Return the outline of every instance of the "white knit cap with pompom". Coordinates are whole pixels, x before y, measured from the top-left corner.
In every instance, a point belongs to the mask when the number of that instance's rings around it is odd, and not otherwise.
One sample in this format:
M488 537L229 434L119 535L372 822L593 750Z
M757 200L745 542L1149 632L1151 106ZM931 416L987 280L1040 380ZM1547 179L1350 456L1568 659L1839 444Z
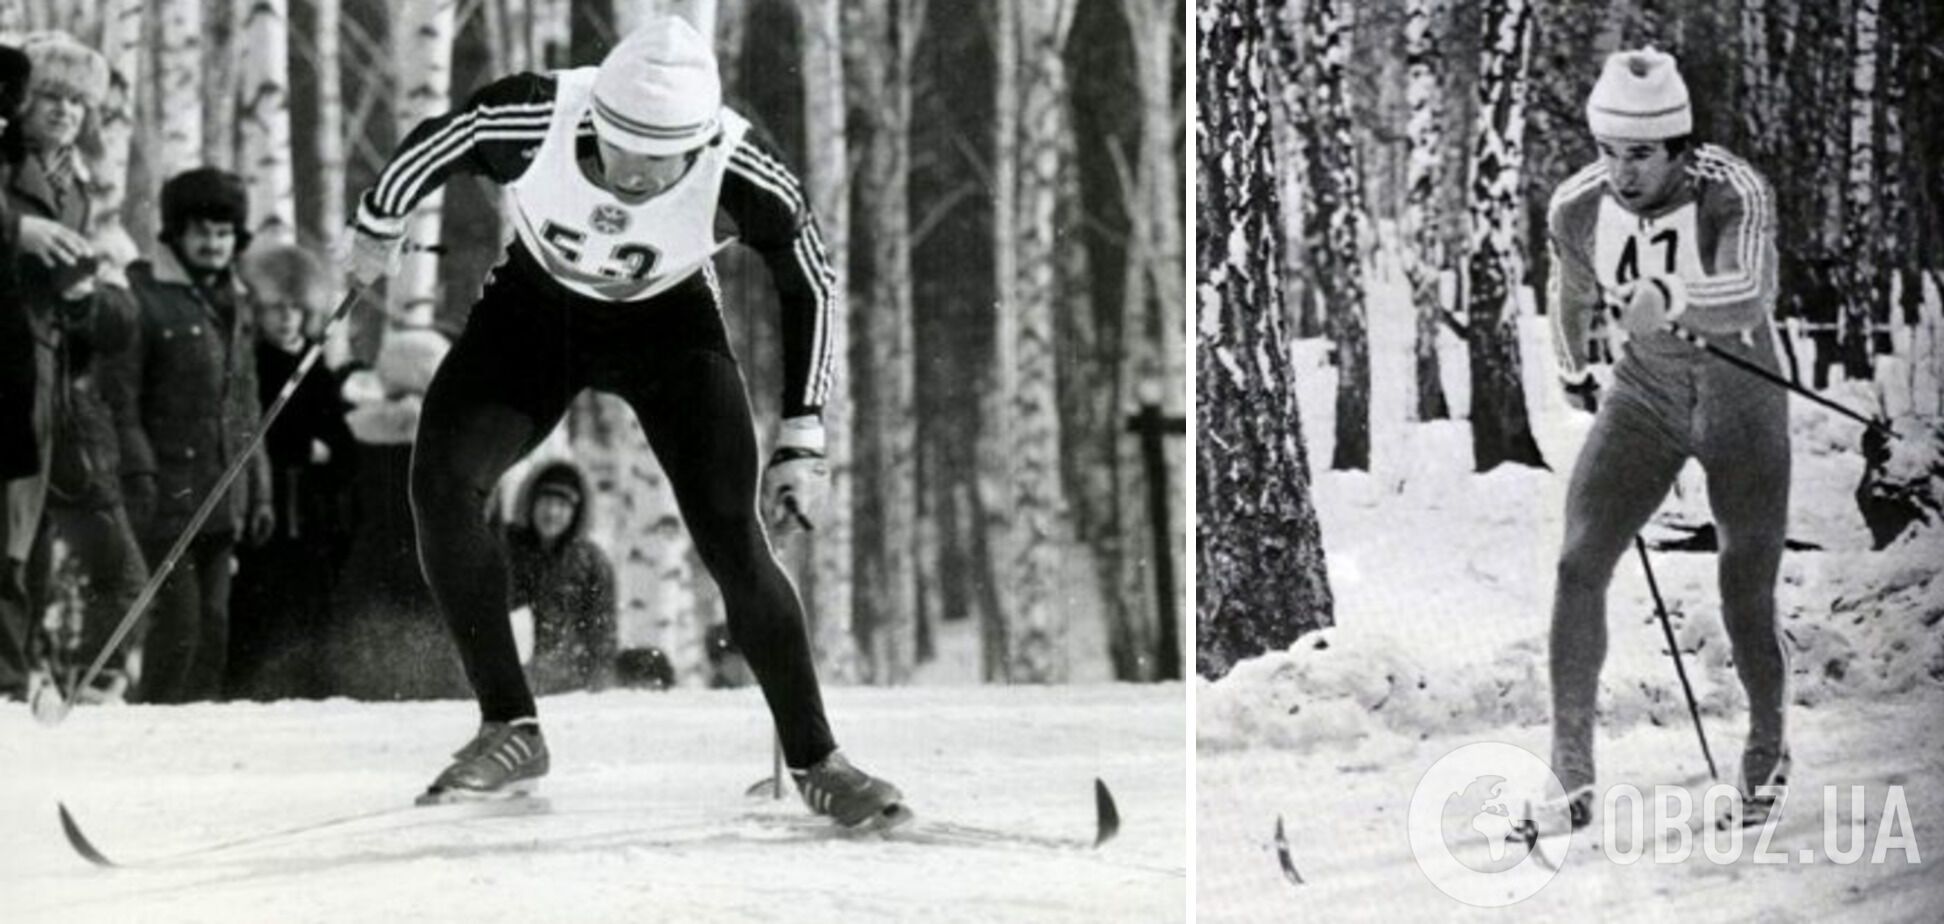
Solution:
M1609 56L1588 100L1587 112L1590 129L1594 135L1631 140L1659 140L1687 135L1692 132L1692 114L1688 91L1672 56L1650 47L1639 50L1615 52Z
M722 93L717 63L709 42L688 23L678 17L660 16L645 23L625 37L603 60L596 75L592 93L592 112L597 134L603 141L630 152L660 156L679 155L708 143L718 132Z

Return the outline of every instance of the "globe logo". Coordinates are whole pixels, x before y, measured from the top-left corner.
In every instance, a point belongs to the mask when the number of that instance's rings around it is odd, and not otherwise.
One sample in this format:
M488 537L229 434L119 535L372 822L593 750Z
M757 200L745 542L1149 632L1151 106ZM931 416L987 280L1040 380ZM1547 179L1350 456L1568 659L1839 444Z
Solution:
M1559 791L1559 785L1546 763L1522 747L1496 742L1479 742L1458 748L1435 761L1413 791L1408 820L1411 847L1418 865L1435 888L1462 902L1481 907L1503 907L1535 895L1558 871L1535 856L1517 837L1508 838L1523 813L1522 794Z
M1498 873L1513 868L1526 859L1525 844L1507 841L1515 823L1512 814L1500 800L1505 778L1494 775L1484 775L1476 778L1462 790L1450 793L1444 801L1440 817L1441 837L1461 864L1479 873Z

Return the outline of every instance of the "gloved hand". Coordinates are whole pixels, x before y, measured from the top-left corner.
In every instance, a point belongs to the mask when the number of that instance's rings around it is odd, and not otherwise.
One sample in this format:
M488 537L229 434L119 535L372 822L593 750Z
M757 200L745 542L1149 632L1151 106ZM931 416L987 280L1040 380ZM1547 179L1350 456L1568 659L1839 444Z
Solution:
M253 506L249 514L246 532L246 540L251 547L260 547L270 540L276 528L276 519L272 507L267 504Z
M795 527L812 530L829 494L829 471L824 453L826 442L821 420L812 415L784 419L776 447L763 474L762 508L765 521L775 532L784 533Z
M153 472L126 474L122 480L124 506L132 527L138 536L145 534L156 512L158 493L156 478Z
M1630 339L1638 339L1663 330L1680 315L1680 306L1674 304L1678 299L1673 281L1658 277L1647 277L1636 283L1620 316L1620 322Z
M369 285L397 271L404 241L403 235L384 237L354 225L346 236L346 242L338 255L339 268L358 285Z
M1563 380L1563 387L1568 405L1576 410L1591 414L1597 412L1599 404L1600 383L1590 370L1581 372L1577 378L1569 377Z

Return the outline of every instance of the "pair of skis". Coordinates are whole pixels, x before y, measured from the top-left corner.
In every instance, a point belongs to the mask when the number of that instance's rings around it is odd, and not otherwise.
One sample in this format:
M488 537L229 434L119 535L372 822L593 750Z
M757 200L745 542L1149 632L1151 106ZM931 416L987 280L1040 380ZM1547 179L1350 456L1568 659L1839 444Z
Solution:
M549 801L540 797L522 796L491 801L455 802L427 806L397 805L183 848L125 863L109 858L84 832L65 803L57 803L59 819L66 840L78 856L97 867L114 868L165 866L239 849L283 843L321 832L362 833L412 825L546 814L553 810ZM945 846L1009 848L1059 852L1088 852L1099 848L1118 834L1121 819L1112 796L1102 780L1094 780L1095 829L1091 839L1036 835L945 821L915 821L907 812L898 825L869 824L856 832L824 825L836 835L877 834L887 839Z

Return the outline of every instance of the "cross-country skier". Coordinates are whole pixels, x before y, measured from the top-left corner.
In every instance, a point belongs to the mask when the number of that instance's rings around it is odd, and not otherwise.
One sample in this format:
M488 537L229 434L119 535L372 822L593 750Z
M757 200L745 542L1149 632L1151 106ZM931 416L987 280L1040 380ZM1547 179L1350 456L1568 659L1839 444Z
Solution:
M1784 729L1786 658L1775 631L1774 591L1787 521L1790 463L1786 392L1676 337L1672 324L1774 372L1780 369L1771 327L1777 269L1772 191L1751 165L1718 147L1692 141L1689 95L1672 57L1649 48L1610 55L1590 96L1586 113L1601 157L1556 188L1548 216L1555 267L1550 290L1555 346L1570 398L1597 416L1572 473L1551 625L1550 664L1553 710L1553 767L1567 796L1534 808L1539 830L1584 826L1590 815L1594 772L1593 731L1599 674L1607 648L1605 595L1617 562L1660 504L1687 459L1700 461L1721 540L1718 575L1724 621L1751 712L1741 778L1744 823L1761 823L1774 806L1756 787L1785 784L1789 761ZM1618 306L1627 342L1604 401L1587 367L1585 332L1590 319L1606 305Z
M683 20L662 16L630 33L595 67L507 77L483 87L464 107L416 126L359 202L346 269L361 284L390 272L412 207L458 172L480 175L505 187L515 235L426 395L413 461L412 490L422 568L459 648L484 721L421 801L492 797L525 790L547 772L549 758L510 629L507 567L484 514L500 474L549 434L577 392L590 387L617 394L631 405L668 477L697 549L723 594L729 624L760 682L798 789L810 808L848 826L902 818L900 791L846 762L828 727L797 592L771 552L764 526L810 525L828 491L820 408L832 389L829 321L837 295L818 227L795 176L743 117L722 104L716 61L707 42ZM722 245L715 232L718 210L733 220L739 240L763 255L781 300L786 388L780 437L762 476L759 520L757 439L740 371L726 338L712 256Z

